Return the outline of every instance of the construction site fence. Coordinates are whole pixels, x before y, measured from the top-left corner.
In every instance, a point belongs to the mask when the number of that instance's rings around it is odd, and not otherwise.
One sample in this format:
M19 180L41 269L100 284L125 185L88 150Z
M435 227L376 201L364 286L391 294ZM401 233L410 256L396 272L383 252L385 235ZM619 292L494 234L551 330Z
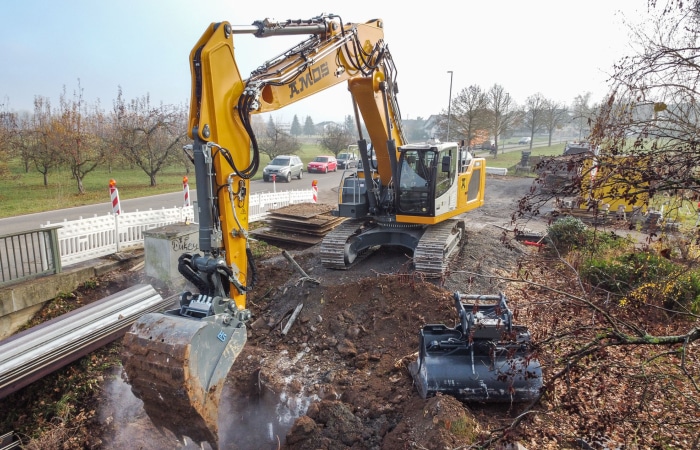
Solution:
M0 235L0 285L26 280L37 276L58 273L64 268L78 263L143 246L144 232L174 223L197 222L196 201L193 206L153 209L146 211L124 212L120 214L110 214L54 223L48 222L39 229L5 235ZM248 207L248 222L263 220L270 210L298 203L312 202L314 191L310 189L278 192L270 192L251 194Z

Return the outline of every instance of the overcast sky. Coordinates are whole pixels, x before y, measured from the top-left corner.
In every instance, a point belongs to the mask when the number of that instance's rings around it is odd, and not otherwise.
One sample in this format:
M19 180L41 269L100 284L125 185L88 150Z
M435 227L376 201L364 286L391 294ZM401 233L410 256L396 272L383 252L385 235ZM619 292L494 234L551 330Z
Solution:
M385 37L398 70L399 102L404 119L424 118L447 110L450 93L450 71L453 71L452 96L472 84L486 89L500 83L520 105L531 95L540 92L546 97L570 105L577 95L592 92L594 101L600 101L607 91L607 80L615 61L628 52L628 30L622 18L633 19L646 9L647 0L591 0L584 2L554 0L446 1L411 2L354 0L346 2L273 0L248 2L229 0L20 0L3 0L0 33L0 103L12 110L31 110L35 95L48 96L55 105L65 85L70 96L78 88L78 78L89 103L99 99L106 110L110 110L120 85L127 100L150 94L152 103L189 104L190 86L189 51L210 23L227 20L235 25L248 25L257 19L306 19L325 13L339 14L345 22L363 22L381 17L385 24ZM302 118L309 114L316 123L326 120L340 120L352 112L348 91L343 84L273 114L275 119L290 122L296 113ZM304 36L258 39L248 35L236 35L235 40L238 65L244 78L263 62L302 40Z

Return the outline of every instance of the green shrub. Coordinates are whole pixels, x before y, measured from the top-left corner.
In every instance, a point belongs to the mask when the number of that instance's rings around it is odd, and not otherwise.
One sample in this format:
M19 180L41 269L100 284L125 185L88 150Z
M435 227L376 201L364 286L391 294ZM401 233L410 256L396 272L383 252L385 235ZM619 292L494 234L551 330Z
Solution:
M679 275L667 288L664 297L663 303L666 308L681 311L687 309L696 314L700 311L700 274L696 271L682 271Z
M580 275L583 280L594 286L615 294L623 295L630 291L632 276L628 266L616 259L612 259L604 258L600 259L596 258L591 258L584 263L580 270Z
M657 254L649 252L633 252L613 258L598 257L587 259L580 270L581 279L596 287L607 291L620 297L619 304L637 306L645 304L655 305L679 311L689 309L695 313L700 307L700 272L675 263Z
M551 251L555 251L560 255L564 255L572 250L577 249L589 254L600 252L604 250L609 249L628 246L631 242L630 239L624 238L619 236L614 233L604 233L597 230L588 228L581 220L571 216L567 216L556 221L549 227L547 232L548 242L552 248Z
M564 255L581 244L585 240L584 236L586 232L586 226L580 219L568 216L554 222L548 229L547 236L550 244L559 254Z

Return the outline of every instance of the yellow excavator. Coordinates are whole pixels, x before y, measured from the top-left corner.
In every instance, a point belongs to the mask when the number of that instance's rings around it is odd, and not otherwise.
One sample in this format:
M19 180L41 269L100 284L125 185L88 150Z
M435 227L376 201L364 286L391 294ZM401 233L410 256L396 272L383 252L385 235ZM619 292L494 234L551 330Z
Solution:
M322 261L327 268L347 269L379 245L399 245L412 250L416 269L435 275L443 274L448 259L464 237L464 222L456 217L483 204L485 185L485 160L473 157L454 143L409 144L404 137L396 95L396 69L383 36L383 21L378 19L362 23L345 23L337 15L323 15L306 20L258 21L249 26L234 26L227 22L211 23L190 53L192 84L188 134L193 139L192 158L195 167L199 224L199 253L180 256L178 271L200 291L182 293L178 309L148 314L136 321L123 340L122 358L127 380L154 423L198 441L217 442L218 404L225 378L247 339L246 321L251 316L246 307L246 293L252 289L256 276L249 245L248 222L249 182L259 168L259 153L250 115L274 111L345 81L352 97L358 130L362 170L345 172L341 182L337 215L349 218L325 237L321 245ZM250 33L257 37L308 35L306 39L253 71L247 79L240 76L235 57L233 35ZM367 129L371 144L361 135L361 119Z

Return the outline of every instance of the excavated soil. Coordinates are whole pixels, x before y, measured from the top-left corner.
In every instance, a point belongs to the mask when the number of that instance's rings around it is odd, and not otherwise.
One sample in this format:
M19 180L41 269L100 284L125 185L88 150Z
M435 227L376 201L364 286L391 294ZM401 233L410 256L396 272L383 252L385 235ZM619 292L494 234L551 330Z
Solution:
M533 250L513 240L511 217L521 196L529 190L532 179L488 177L486 206L465 215L468 240L442 280L428 280L411 270L411 255L398 248L380 249L346 272L322 268L318 247L289 249L289 253L306 274L302 273L281 254L257 263L258 284L247 300L253 317L248 324L248 342L228 375L219 409L219 449L452 449L477 443L484 432L501 426L517 417L519 405L492 406L466 405L447 395L421 399L406 366L417 358L419 329L426 324L442 323L453 327L457 318L451 296L453 292L492 294L508 290L503 278L515 273L520 255ZM167 430L156 429L118 370L106 376L90 441L85 448L134 449L201 448L187 439L179 440ZM534 220L518 226L542 232L547 226L543 220ZM126 287L142 280L132 273L120 280ZM518 310L518 298L508 298L511 309Z
M249 324L248 342L228 376L219 411L219 449L358 449L453 448L476 442L483 430L496 427L518 414L517 406L465 405L448 395L421 399L406 366L417 358L419 331L424 324L443 323L453 327L457 318L451 296L453 292L492 294L505 290L501 277L513 274L519 257L526 249L512 240L510 218L521 195L530 187L530 179L502 179L491 177L485 206L467 215L467 241L443 280L428 280L411 270L411 255L398 248L382 248L348 271L328 270L321 266L318 246L288 252L305 273L303 274L281 254L257 263L258 284L247 300L253 317ZM174 448L196 448L190 441L177 441L166 429L156 434L141 408L132 405L133 413L113 422L130 394L127 386L117 380L109 388L118 390L119 395L106 396L101 416L110 419L101 440L110 448L127 448L135 437L144 449L168 445ZM528 225L545 228L545 223L535 222ZM517 309L517 299L511 299L511 307ZM294 309L301 311L292 321Z

